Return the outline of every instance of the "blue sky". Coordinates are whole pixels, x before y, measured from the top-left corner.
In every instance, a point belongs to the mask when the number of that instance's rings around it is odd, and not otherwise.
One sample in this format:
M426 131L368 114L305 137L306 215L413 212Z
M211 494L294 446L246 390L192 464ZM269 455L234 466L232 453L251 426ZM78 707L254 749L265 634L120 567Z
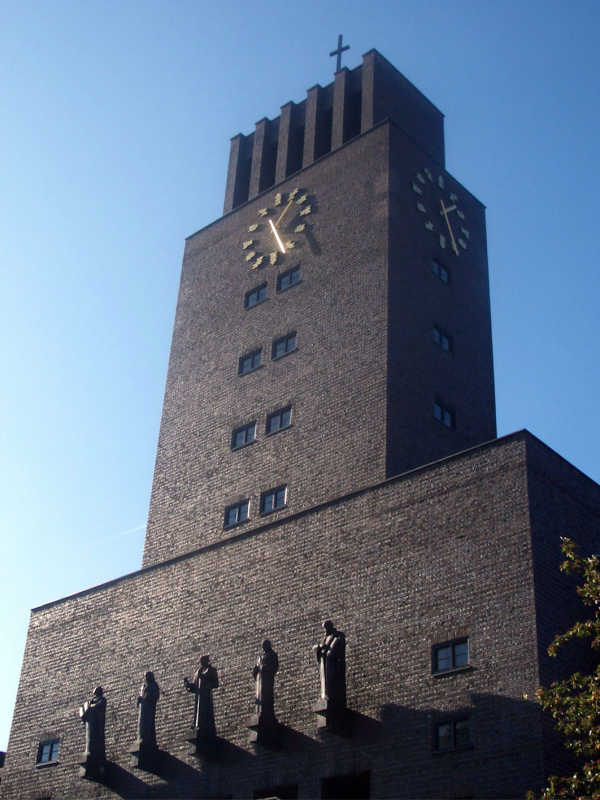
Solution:
M140 564L184 238L221 215L230 136L251 132L257 119L276 116L284 102L303 100L307 87L332 81L338 32L350 46L343 64L354 67L375 46L446 114L447 169L487 206L499 435L525 427L594 479L600 482L599 329L600 90L600 5L594 0L452 0L392 0L290 3L186 0L113 0L4 2L0 3L0 67L2 75L0 142L1 390L0 565L0 749L6 749L30 608L136 569Z

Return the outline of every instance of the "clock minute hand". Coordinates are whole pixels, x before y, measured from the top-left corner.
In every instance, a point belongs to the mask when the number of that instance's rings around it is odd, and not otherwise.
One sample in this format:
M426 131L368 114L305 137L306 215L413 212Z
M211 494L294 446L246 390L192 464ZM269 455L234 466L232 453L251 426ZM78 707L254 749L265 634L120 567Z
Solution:
M444 216L450 235L454 252L458 257L459 253L454 237L447 214L447 210L448 211L453 209L451 208L446 209L443 202L443 199L440 200L442 210L440 213Z
M285 254L285 248L277 231L276 226L270 218L269 223L271 227L273 233L277 241L279 247L282 253Z

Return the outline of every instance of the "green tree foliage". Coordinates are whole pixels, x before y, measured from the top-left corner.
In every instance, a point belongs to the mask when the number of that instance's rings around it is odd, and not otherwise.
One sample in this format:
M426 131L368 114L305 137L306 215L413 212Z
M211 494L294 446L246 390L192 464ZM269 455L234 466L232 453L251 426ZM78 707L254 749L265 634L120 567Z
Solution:
M566 777L551 776L541 796L542 800L553 800L557 798L588 798L600 800L600 665L590 675L575 673L566 680L552 683L551 687L538 689L536 695L543 709L550 712L555 720L556 729L565 735L565 746L585 761L583 768L573 775ZM565 559L560 568L563 572L571 574L575 573L583 575L583 584L576 589L585 604L591 607L592 613L588 620L576 623L566 632L557 636L548 649L549 655L555 657L560 647L573 640L582 638L589 639L593 649L600 650L600 562L597 557L585 558L579 555L576 544L571 539L563 539L562 549ZM528 793L527 800L534 800L535 795Z

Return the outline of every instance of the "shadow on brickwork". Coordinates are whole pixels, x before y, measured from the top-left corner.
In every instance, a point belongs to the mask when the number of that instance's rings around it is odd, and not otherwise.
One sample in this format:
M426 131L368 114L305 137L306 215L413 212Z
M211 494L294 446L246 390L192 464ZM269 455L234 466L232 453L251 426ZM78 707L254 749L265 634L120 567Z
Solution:
M155 797L154 788L128 771L124 769L114 762L108 761L106 764L104 784L117 796L134 800Z

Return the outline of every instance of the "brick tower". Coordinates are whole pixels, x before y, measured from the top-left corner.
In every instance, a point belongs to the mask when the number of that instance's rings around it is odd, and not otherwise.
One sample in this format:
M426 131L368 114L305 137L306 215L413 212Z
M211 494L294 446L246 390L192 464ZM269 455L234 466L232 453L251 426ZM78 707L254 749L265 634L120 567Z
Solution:
M570 768L533 696L537 687L587 663L576 649L550 664L544 649L580 613L571 583L558 572L560 536L571 535L590 553L600 545L600 487L524 430L496 440L490 313L484 209L445 169L442 114L375 50L355 70L339 69L331 86L310 88L304 101L284 105L277 120L261 119L253 133L232 139L223 216L186 241L142 568L137 572L36 608L32 614L0 795L7 798L468 798L516 797L540 788L547 773ZM161 688L155 714L156 741L145 747L137 704L140 684L150 670ZM106 704L104 734L86 748L77 709L100 686L92 702ZM206 664L212 663L209 706L187 677ZM269 657L273 689L267 702L259 664Z

